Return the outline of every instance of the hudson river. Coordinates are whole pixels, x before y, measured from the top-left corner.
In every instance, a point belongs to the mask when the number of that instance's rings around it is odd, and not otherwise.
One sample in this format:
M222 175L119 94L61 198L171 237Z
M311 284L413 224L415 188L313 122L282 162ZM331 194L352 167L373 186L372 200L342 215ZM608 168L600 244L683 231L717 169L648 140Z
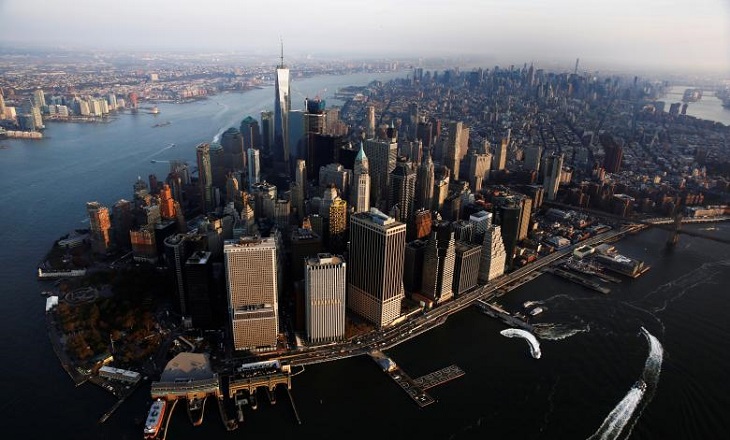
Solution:
M724 439L730 431L730 384L726 379L730 358L728 351L730 296L730 247L715 242L682 236L674 252L663 251L667 232L651 229L616 243L621 253L644 260L653 267L641 278L608 285L613 291L605 296L546 274L502 298L501 305L517 311L525 301L541 301L546 311L533 322L542 324L542 359L532 359L525 341L501 337L502 324L471 308L451 317L444 325L386 352L413 378L455 363L467 374L428 391L439 402L420 410L368 356L309 367L293 380L293 393L303 424L296 425L286 394L280 393L274 407L261 395L259 410L246 412L246 423L234 433L225 432L215 405L207 405L204 425L192 428L183 409L176 410L167 439L240 438L335 438L482 439L486 438L537 439L633 438L640 439ZM218 132L273 106L273 90L269 88L240 94L220 94L205 101L181 105L161 105L159 116L122 114L109 124L50 124L44 141L3 140L9 148L0 150L0 252L2 353L0 428L6 438L103 439L140 439L143 428L134 422L144 418L149 407L148 385L143 386L102 426L96 422L116 399L91 383L75 388L56 358L45 332L43 284L35 279L36 265L57 237L75 228L85 227L85 202L97 200L109 206L121 198L131 198L133 180L155 172L160 179L168 173L166 163L150 164L150 160L193 159L195 144L212 139ZM355 75L297 80L292 86L302 94L312 96L326 87L330 96L339 86L364 84L374 78L404 77L406 73L387 75ZM707 233L730 237L730 225L697 225ZM658 342L641 335L642 325ZM155 123L170 121L168 126L152 128ZM646 383L645 391L637 387L640 379Z

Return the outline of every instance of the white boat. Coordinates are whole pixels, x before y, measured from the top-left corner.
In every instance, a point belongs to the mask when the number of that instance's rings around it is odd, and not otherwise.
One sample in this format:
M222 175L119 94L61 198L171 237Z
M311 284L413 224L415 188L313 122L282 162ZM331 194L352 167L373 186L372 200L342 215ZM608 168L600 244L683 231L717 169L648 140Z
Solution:
M164 417L166 406L166 400L158 399L152 404L145 423L144 434L145 439L154 439L158 432Z
M532 316L536 316L542 313L545 310L541 307L537 307L533 309L528 313Z

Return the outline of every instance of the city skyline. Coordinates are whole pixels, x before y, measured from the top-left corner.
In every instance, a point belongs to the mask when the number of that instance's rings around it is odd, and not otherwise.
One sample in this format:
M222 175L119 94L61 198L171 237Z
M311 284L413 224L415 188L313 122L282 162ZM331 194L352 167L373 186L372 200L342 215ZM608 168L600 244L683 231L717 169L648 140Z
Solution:
M47 4L36 1L6 0L0 3L0 15L12 18L0 30L0 40L6 48L34 46L119 50L236 51L275 58L279 51L277 34L283 38L287 53L294 58L314 58L338 55L359 56L461 56L488 59L500 63L514 63L523 61L567 63L578 58L590 68L614 68L641 67L645 69L726 72L730 66L729 46L730 9L726 3L716 0L701 0L694 3L649 1L637 3L626 0L598 5L566 0L551 2L475 2L467 0L451 3L448 8L430 1L406 2L373 1L335 2L328 0L317 1L302 14L296 13L296 4L288 1L278 2L278 8L260 4L247 4L245 8L226 0L215 1L211 7L203 9L192 3L160 1L151 4L135 0L121 4L80 0L70 9L66 3ZM82 33L66 23L84 23ZM205 26L205 34L190 31Z

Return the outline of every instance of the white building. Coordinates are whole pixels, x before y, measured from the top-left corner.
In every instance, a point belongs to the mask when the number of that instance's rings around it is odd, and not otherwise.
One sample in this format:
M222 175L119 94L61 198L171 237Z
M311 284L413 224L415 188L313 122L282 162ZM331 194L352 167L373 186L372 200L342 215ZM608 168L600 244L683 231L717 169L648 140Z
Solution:
M309 341L313 343L335 341L343 338L345 334L346 275L346 264L342 258L328 254L320 254L307 260L305 270L305 290L306 330Z

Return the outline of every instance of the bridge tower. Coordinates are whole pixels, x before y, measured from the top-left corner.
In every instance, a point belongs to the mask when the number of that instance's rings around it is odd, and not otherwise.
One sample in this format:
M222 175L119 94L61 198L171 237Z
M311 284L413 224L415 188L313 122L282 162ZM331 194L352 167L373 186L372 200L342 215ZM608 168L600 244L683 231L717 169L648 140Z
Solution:
M674 225L666 244L667 249L673 249L679 241L679 237L682 220L682 210L680 205L675 209L674 216Z

